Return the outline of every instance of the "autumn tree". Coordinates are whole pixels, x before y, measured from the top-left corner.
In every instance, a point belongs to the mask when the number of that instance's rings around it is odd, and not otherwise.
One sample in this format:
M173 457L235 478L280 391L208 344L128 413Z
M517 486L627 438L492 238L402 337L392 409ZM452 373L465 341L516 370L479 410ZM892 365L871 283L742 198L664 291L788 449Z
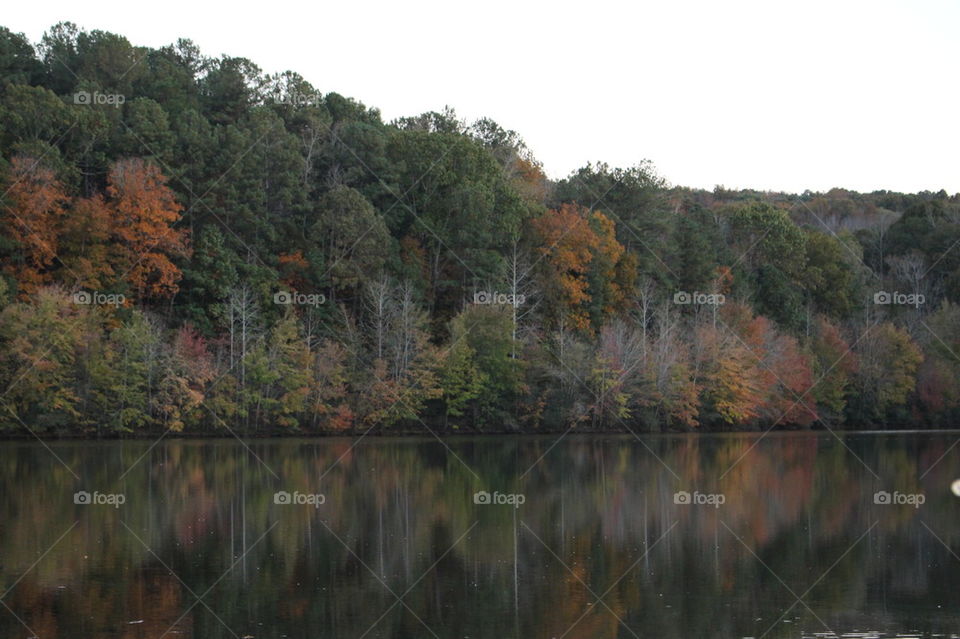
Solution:
M634 380L639 375L640 354L642 347L635 331L626 322L616 321L602 328L599 337L599 348L594 358L588 378L584 381L589 387L594 399L590 412L594 428L619 424L631 416L630 405L631 395L635 388Z
M857 357L842 334L839 326L822 315L816 323L810 346L813 362L815 381L812 395L816 399L820 420L833 425L843 423L853 377L858 367Z
M176 432L183 430L188 425L197 423L206 417L201 407L206 398L206 385L215 380L218 370L206 339L190 325L184 325L177 330L164 363L164 367L153 402L152 408L164 428Z
M637 403L647 422L653 426L664 424L670 427L691 428L699 425L698 418L700 414L700 390L696 378L696 370L691 347L685 338L685 328L681 323L681 317L672 304L664 303L647 313L647 306L642 295L635 321L640 325L641 335L640 371L642 375L637 392Z
M590 226L597 239L596 246L590 265L589 276L591 298L589 307L592 326L600 327L611 317L625 309L634 286L638 261L635 253L629 252L617 240L615 222L598 210L589 217Z
M111 235L112 213L101 194L96 193L89 197L74 199L71 207L62 224L60 241L61 253L61 260L64 266L59 279L65 283L80 288L94 290L103 290L114 284L114 278L121 274L115 270L119 265L118 258L110 242Z
M916 388L916 374L923 357L919 348L906 331L889 322L869 326L857 344L856 351L860 363L856 378L857 399L851 406L853 419L859 423L873 423L890 418L904 419L903 413L897 414L897 410L905 405L910 394Z
M590 300L588 274L594 251L599 243L588 222L586 209L569 203L546 213L531 222L537 237L537 251L545 264L544 293L555 313L565 314L576 328L585 329L589 327L589 316L584 305Z
M370 357L364 359L358 410L367 424L381 423L387 427L403 420L416 419L428 400L438 398L442 392L437 383L436 369L442 362L442 354L430 343L427 328L427 316L418 303L413 286L408 282L398 284L385 276L369 284L365 292L366 320L364 327L364 346Z
M617 241L614 222L602 213L573 204L564 204L560 208L549 210L531 222L536 241L536 251L543 261L544 294L554 313L566 316L573 327L580 330L589 330L593 324L599 325L606 317L623 308L635 277L635 258Z
M347 350L342 344L330 339L324 339L311 350L314 359L312 367L313 377L310 394L308 398L311 422L314 428L324 428L335 432L347 430L353 426L356 418L354 409L350 406L350 378L347 364L348 356Z
M38 290L33 302L16 302L6 307L0 314L0 383L4 394L0 419L7 429L21 429L24 422L29 428L41 430L70 428L80 416L77 388L77 356L91 311L87 306L74 304L69 294L56 287L45 287Z
M2 182L5 193L3 205L0 209L0 215L4 228L3 249L8 255L3 268L4 272L16 280L22 292L31 293L43 284L51 281L51 272L58 255L60 229L69 199L64 188L52 170L40 164L40 160L30 157L16 156L11 159L9 172Z
M660 275L669 275L662 272L662 262L668 258L669 248L665 242L671 227L671 217L665 205L664 189L665 180L657 174L652 162L644 161L628 168L612 167L605 163L589 164L579 169L557 184L554 196L559 203L576 203L605 211L616 224L617 239L632 254L636 255L642 272Z
M696 384L701 390L702 415L708 422L718 422L724 425L744 425L759 416L764 387L755 356L742 341L730 333L728 329L718 327L711 323L703 323L694 329L694 354L696 365Z
M756 359L763 390L762 400L758 408L758 417L771 425L779 424L808 427L818 419L815 396L810 394L814 383L810 358L801 348L797 338L781 333L766 317L758 316L749 321L743 339Z
M114 163L108 177L107 196L111 210L113 235L120 253L118 268L138 296L151 298L168 297L177 292L182 272L172 259L190 256L187 240L188 231L175 227L181 216L182 207L177 203L175 195L166 185L166 179L155 165L139 159L127 159Z

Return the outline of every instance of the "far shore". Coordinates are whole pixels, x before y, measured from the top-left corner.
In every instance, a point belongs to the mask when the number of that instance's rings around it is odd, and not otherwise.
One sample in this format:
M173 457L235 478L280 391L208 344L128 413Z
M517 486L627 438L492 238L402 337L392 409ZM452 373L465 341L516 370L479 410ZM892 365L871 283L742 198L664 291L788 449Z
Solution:
M23 432L0 433L0 441L74 441L79 442L112 441L139 441L163 439L190 440L265 440L362 438L391 439L436 439L539 438L627 437L750 436L814 435L819 436L947 434L960 432L960 428L904 428L880 429L873 427L860 429L815 427L807 429L782 429L676 430L654 431L618 429L590 430L563 429L526 432L504 430L498 431L489 430L481 431L461 429L428 431L411 429L371 429L367 431L333 432L259 432L247 433L222 431L216 432L149 432L118 434L112 433L98 435L94 433L48 433L38 434Z

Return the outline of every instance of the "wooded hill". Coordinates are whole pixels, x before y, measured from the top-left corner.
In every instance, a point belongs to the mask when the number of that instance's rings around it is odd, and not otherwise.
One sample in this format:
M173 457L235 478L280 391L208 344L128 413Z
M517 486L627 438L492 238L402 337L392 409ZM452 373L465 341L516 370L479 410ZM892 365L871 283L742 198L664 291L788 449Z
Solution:
M449 109L385 123L377 110L335 93L321 93L295 72L267 75L249 59L205 56L187 39L159 49L134 46L122 36L61 23L36 43L0 28L0 273L0 429L10 434L98 434L184 432L402 432L600 430L915 427L956 426L960 400L960 196L940 193L773 193L672 187L647 160L625 169L591 163L558 182L550 180L520 135L488 119L466 124Z

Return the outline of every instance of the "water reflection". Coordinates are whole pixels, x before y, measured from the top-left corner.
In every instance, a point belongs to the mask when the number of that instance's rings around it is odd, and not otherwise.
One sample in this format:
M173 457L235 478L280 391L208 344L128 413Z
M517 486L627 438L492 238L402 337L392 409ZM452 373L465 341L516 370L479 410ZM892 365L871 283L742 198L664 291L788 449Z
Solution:
M800 435L656 437L526 438L422 440L401 439L323 440L114 442L38 444L12 441L0 444L0 604L0 637L237 637L474 638L753 637L797 637L848 631L956 633L960 627L960 502L950 489L960 470L957 434L820 436ZM92 496L75 504L78 491Z

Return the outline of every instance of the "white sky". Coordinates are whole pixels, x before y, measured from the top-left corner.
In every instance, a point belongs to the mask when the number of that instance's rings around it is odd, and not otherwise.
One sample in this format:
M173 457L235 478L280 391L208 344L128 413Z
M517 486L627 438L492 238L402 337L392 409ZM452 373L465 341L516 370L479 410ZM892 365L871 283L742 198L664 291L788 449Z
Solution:
M49 26L62 20L123 34L135 45L163 46L182 36L194 40L206 55L230 54L250 58L266 72L296 70L322 92L335 91L381 109L385 120L452 105L468 121L485 115L521 133L551 177L562 177L591 160L624 167L649 158L671 183L709 188L716 185L790 191L825 190L837 185L858 190L960 190L960 4L957 0L849 1L633 1L528 2L495 0L469 4L435 0L380 2L231 3L173 0L157 3L48 0L6 3L0 23L37 41Z

